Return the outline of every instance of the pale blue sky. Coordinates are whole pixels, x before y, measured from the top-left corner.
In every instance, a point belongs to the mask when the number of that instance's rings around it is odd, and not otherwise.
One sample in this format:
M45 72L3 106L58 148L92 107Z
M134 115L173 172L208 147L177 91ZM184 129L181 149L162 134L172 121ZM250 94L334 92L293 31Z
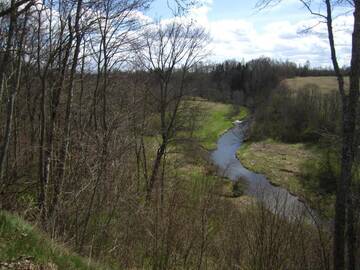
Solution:
M255 8L257 0L202 0L205 4L191 11L189 16L195 19L208 30L212 38L210 46L212 53L208 60L215 61L221 61L226 59L249 60L261 56L267 56L284 60L290 60L299 63L303 63L309 60L313 66L329 66L330 62L325 24L321 24L315 27L311 33L305 34L301 31L316 24L317 19L310 16L299 0L284 0L282 4L272 8L260 11ZM351 15L339 17L335 24L340 64L348 64L351 40L351 32L352 20ZM155 0L151 9L147 14L152 17L157 19L170 17L170 13L165 0Z
M244 19L252 21L256 23L258 27L262 27L262 23L282 19L287 19L291 21L295 21L306 17L304 10L298 1L290 0L284 1L284 4L268 9L260 11L255 7L258 0L213 0L207 17L212 21L225 19ZM151 16L159 18L169 17L171 13L168 8L166 0L155 0L152 5L152 7L149 12Z

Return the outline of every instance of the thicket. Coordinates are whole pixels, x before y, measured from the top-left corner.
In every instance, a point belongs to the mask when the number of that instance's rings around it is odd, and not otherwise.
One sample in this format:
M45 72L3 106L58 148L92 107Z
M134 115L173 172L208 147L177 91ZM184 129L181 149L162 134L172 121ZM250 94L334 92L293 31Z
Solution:
M252 136L257 140L263 139L268 137L285 142L292 143L300 142L317 143L325 137L339 134L339 123L341 106L338 93L334 91L326 93L321 93L317 86L313 84L309 84L301 89L291 90L285 85L278 86L271 94L266 102L261 106L256 109L255 116L256 120L253 127Z

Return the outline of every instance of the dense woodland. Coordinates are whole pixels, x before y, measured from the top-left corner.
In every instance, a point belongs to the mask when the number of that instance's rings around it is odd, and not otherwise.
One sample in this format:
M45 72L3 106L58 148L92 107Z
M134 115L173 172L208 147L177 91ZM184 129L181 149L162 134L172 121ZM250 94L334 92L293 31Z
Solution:
M175 18L166 23L149 21L140 15L152 6L149 0L63 0L53 1L11 0L0 4L0 128L0 206L2 211L16 213L37 226L52 239L63 243L79 254L100 262L111 269L344 269L333 266L334 233L328 223L311 222L300 213L293 220L285 219L281 205L272 213L260 202L237 204L222 195L222 180L209 160L209 153L194 136L204 116L196 100L206 100L248 107L251 112L250 140L256 141L268 138L288 143L303 142L320 148L321 160L306 167L307 187L322 196L338 194L341 178L343 103L340 92L322 93L314 84L295 90L281 82L287 78L307 76L360 76L355 67L322 69L264 57L246 62L231 60L220 63L207 63L208 34L194 22L183 17L190 2L180 1L168 2ZM348 205L347 236L348 270L359 266L359 218L360 208L359 157L353 150L353 180L348 186L351 196L345 200ZM356 120L353 145L357 148L360 137ZM353 1L358 14L360 2ZM195 174L194 164L201 170ZM336 218L334 211L329 219Z

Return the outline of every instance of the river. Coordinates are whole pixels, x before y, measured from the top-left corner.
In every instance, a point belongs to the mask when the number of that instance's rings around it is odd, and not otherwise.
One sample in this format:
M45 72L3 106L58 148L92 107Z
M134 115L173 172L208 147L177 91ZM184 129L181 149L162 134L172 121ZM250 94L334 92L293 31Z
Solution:
M217 145L217 149L211 153L212 160L218 168L221 175L229 178L234 181L241 179L246 180L247 186L245 193L256 198L260 201L264 203L267 208L274 213L281 214L289 218L295 218L299 217L299 214L309 216L311 210L297 197L289 193L286 189L272 185L264 175L253 172L245 168L237 158L236 156L236 152L242 144L244 140L244 135L248 126L246 122L242 122L237 124L222 135L218 140Z

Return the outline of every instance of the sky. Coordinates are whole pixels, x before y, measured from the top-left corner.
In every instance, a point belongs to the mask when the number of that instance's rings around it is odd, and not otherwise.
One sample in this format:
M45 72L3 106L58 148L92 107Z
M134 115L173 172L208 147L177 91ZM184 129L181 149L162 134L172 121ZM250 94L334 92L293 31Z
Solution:
M284 60L289 60L301 64L310 61L311 66L319 66L326 67L331 65L326 26L324 23L319 23L319 18L311 16L298 0L285 0L277 6L263 10L259 10L255 8L257 0L202 0L202 5L191 9L187 16L195 20L199 24L206 28L209 33L211 40L208 47L211 52L208 60L215 62L231 59L246 61L263 56ZM350 13L345 13L346 9L342 8L335 10L336 17L334 24L336 43L340 65L349 65L351 48L351 31L353 20ZM156 0L146 15L160 20L168 18L170 14L166 0ZM315 11L319 10L319 6L314 6Z

